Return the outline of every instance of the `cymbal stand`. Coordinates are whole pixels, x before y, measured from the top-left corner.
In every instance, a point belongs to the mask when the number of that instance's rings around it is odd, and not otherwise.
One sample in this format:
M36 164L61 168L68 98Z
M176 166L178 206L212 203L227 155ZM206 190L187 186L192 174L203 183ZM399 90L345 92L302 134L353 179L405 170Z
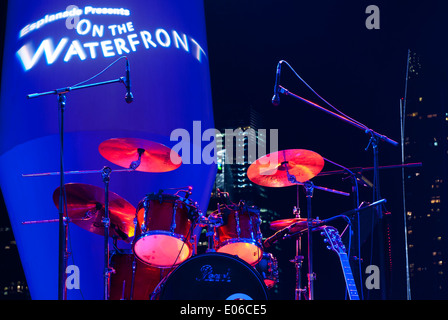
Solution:
M301 235L301 233L296 239L296 252L295 256L293 260L290 260L290 262L294 263L296 272L296 279L295 296L295 300L301 300L302 294L306 300L306 292L307 290L302 288L301 280L302 280L301 270L303 263L304 256L302 254L301 241L302 243ZM297 206L295 206L293 211L295 218L300 218L300 208ZM297 194L298 192L299 186L297 186Z
M307 230L308 234L307 236L308 244L307 242L308 268L307 280L308 288L308 300L314 300L314 286L313 281L315 280L316 276L313 271L313 267L312 240L312 227L311 204L311 199L313 195L314 185L311 181L307 181L302 184L298 182L295 176L290 174L285 158L284 166L286 169L287 176L289 181L296 184L298 189L301 184L304 186L306 192L307 206ZM301 242L301 235L299 238ZM299 289L300 291L300 287L295 287ZM297 194L297 200L298 198L298 192ZM295 263L299 263L298 261ZM296 294L297 297L297 291Z
M310 181L305 181L304 186L306 191L307 207L307 225L308 255L308 300L314 300L314 280L316 279L316 275L313 271L313 257L312 234L312 227L311 204L311 200L313 196L314 184Z
M311 211L311 201L313 194L314 189L317 189L329 192L346 196L349 196L349 194L344 192L319 186L315 186L310 180L303 182L298 181L296 177L290 173L288 167L288 163L286 159L285 151L284 150L283 155L284 160L281 164L285 169L287 176L289 182L295 185L299 188L300 184L304 186L306 192L307 206L307 228L308 236L307 234L308 244L307 252L308 256L308 272L307 276L308 284L308 300L314 300L314 288L313 281L317 278L313 270L313 262L312 237L313 221ZM297 192L297 204L299 199L298 190Z
M109 189L110 175L112 170L108 167L104 167L102 171L102 176L105 187L105 200L104 217L102 220L104 227L104 300L109 300L110 294L110 273L113 271L110 267L109 258L110 254L109 249L109 231L110 226L109 207Z

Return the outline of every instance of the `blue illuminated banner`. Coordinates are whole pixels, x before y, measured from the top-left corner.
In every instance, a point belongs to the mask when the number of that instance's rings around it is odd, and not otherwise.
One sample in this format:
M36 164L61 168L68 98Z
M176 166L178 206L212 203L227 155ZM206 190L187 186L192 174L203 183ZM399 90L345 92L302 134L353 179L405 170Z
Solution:
M94 24L96 15L119 15L132 18L130 10L121 8L94 8L88 5L82 10L75 6L69 6L66 11L53 14L46 14L44 18L27 25L20 30L19 38L25 37L34 31L45 28L46 24L65 18L65 24L68 30L73 29L78 38L72 40L68 37L63 37L54 43L52 37L44 38L35 50L32 43L25 44L16 52L25 70L31 69L44 56L47 64L51 65L61 59L65 62L69 62L73 57L81 60L90 59L96 59L99 54L106 58L135 52L140 48L147 50L159 48L169 48L174 47L189 53L200 62L205 55L205 51L193 37L175 30L166 31L163 27L150 30L137 30L132 21L119 24ZM85 41L85 38L94 39L99 41Z
M147 193L191 186L193 190L191 198L195 200L202 211L206 211L217 168L214 164L184 164L171 172L115 172L121 168L101 155L98 147L105 141L116 138L141 139L173 147L176 142L169 140L173 130L185 128L192 135L194 121L200 121L204 129L214 128L203 1L141 1L137 0L55 1L48 2L24 0L8 2L0 103L0 183L28 284L33 299L56 299L58 290L58 223L22 224L26 221L50 221L58 218L58 210L52 197L59 184L59 176L30 177L26 174L60 171L59 136L60 115L56 94L27 100L27 95L63 88L67 88L90 79L86 84L125 77L125 61L129 62L134 100L131 104L125 101L126 87L120 82L112 84L67 92L64 120L64 164L66 171L100 170L107 165L111 168L110 189L136 208ZM68 299L103 299L103 237L85 230L74 224L69 224L70 248L71 281ZM66 174L64 183L80 183L105 188L100 174ZM121 247L128 250L131 244L119 242Z

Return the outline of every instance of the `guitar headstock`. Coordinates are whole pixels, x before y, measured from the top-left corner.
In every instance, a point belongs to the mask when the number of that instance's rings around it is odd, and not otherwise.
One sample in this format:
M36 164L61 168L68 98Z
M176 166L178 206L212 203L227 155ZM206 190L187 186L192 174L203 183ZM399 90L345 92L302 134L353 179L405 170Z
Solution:
M339 254L344 253L346 253L346 248L342 241L338 231L337 229L331 226L325 226L320 234L325 237L324 242L328 243L327 249L331 250Z

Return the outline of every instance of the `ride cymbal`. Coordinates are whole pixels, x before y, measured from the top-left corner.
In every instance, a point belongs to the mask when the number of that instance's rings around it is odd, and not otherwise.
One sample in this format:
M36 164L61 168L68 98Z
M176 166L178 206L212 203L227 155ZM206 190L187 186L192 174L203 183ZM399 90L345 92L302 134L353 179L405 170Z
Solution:
M259 185L270 187L282 187L294 185L296 184L289 179L288 175L295 177L296 181L300 183L306 182L316 176L322 169L324 165L324 159L317 153L309 150L301 149L289 149L268 154L258 159L250 165L247 171L248 178L253 182Z
M99 152L104 158L113 163L125 168L131 168L138 171L149 172L167 172L177 169L183 163L179 155L168 147L159 143L147 140L136 138L112 138L101 143L99 147Z

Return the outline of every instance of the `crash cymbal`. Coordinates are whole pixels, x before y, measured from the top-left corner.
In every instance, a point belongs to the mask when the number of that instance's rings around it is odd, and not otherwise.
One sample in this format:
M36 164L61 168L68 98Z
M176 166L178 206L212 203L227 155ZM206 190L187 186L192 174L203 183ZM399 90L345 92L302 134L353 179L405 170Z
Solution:
M79 183L70 183L65 185L65 189L67 206L67 215L71 222L88 231L96 234L104 236L104 226L102 222L104 215L105 206L104 189L96 186ZM127 201L113 192L109 191L109 207L110 229L110 236L117 236L123 240L134 235L134 220L136 209ZM53 201L59 210L59 204L60 186L53 192Z
M168 147L162 144L147 140L136 138L114 138L102 142L99 147L99 151L102 156L111 162L125 168L133 168L138 171L149 172L168 172L176 169L183 163L179 155Z
M290 226L292 226L289 233L293 233L301 231L307 229L307 219L305 218L291 218L289 219L285 219L273 221L270 224L270 229L276 231L278 231ZM316 219L312 220L312 226L314 226L321 222L320 220L314 220Z
M253 182L259 185L270 187L282 187L294 185L288 178L288 172L300 183L306 182L316 176L322 169L324 165L324 159L317 153L309 150L301 149L289 149L271 153L258 159L249 166L247 173L248 178Z

